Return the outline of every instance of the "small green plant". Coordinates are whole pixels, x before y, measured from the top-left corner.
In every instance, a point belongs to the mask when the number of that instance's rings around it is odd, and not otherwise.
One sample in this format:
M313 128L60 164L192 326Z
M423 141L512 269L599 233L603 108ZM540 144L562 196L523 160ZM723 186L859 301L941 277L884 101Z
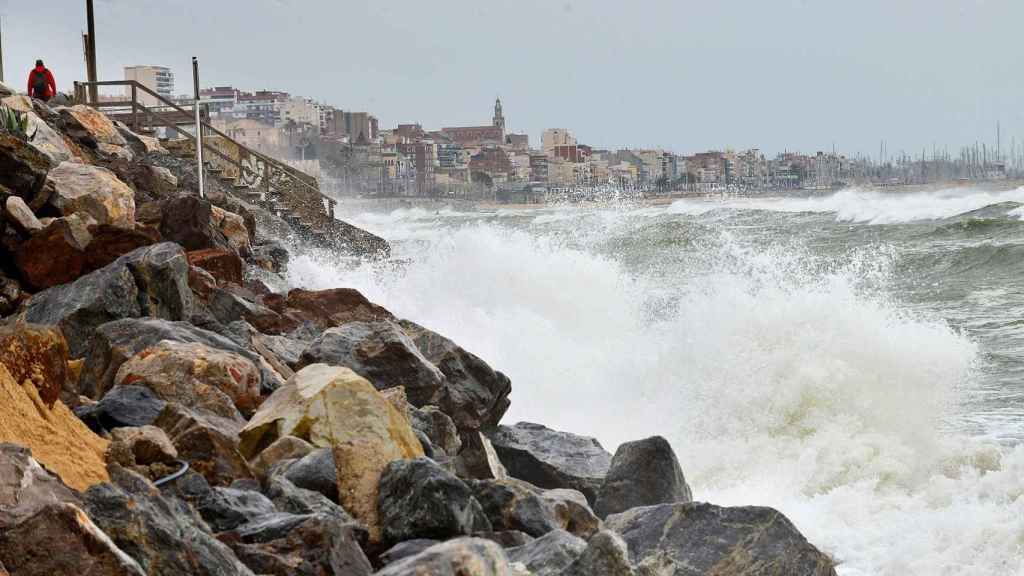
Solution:
M0 105L0 128L20 139L25 141L29 140L28 128L29 124L28 114L21 113L7 106Z

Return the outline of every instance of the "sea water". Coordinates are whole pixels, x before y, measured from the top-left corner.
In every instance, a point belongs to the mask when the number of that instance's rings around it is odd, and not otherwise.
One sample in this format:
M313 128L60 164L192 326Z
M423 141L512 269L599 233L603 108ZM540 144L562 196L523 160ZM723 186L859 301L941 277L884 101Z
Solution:
M612 453L619 442L659 434L671 440L696 499L722 505L756 504L779 508L814 543L836 559L840 575L1009 575L1024 571L1024 189L998 193L963 188L918 194L851 190L815 197L765 197L719 200L681 200L669 205L572 206L476 213L416 209L354 216L351 221L392 241L393 261L345 267L312 250L294 254L288 278L293 284L314 288L352 286L396 313L448 336L510 376L514 391L505 424L524 420L595 437Z

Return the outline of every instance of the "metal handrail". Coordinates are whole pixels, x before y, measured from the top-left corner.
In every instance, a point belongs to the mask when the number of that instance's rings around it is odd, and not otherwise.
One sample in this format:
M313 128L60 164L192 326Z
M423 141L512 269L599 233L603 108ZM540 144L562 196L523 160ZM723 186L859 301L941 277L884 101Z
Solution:
M138 102L135 97L136 90L140 90L152 96L164 105L188 117L188 123L194 124L193 113L165 98L148 87L134 80L120 80L116 81L76 82L76 86L80 86L81 94L76 91L76 99L95 107L126 107L130 105L133 111L137 108L141 109L148 117L152 117L152 110ZM322 199L326 200L333 206L337 200L323 194L316 185L316 178L266 155L247 147L205 122L200 122L201 126L236 146L240 149L294 178L310 191L314 192ZM133 100L122 102L88 102L85 88L93 86L133 86ZM229 162L234 162L231 158L215 148L204 143L204 149L208 149ZM189 139L196 140L193 135L183 132Z

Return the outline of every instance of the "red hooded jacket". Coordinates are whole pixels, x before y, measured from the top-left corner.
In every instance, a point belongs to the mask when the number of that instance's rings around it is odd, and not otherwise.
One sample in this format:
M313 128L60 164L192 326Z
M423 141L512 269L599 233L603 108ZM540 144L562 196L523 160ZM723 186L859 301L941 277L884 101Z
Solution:
M30 71L28 82L28 94L30 97L43 98L49 98L56 95L56 85L52 74L48 69L43 66L37 66ZM45 75L47 87L43 94L34 93L34 86L37 73Z

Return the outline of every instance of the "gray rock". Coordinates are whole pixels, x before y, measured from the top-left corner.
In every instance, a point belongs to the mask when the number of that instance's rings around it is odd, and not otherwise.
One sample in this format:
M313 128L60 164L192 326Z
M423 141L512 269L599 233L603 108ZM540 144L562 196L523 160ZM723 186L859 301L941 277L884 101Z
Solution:
M440 542L432 539L413 539L396 544L380 555L378 559L381 565L386 566L394 563L400 560L416 555L433 546Z
M136 427L152 424L166 405L166 402L156 397L150 389L139 386L114 386L97 404L76 408L75 413L95 431L109 431L121 427Z
M616 451L594 507L596 513L602 518L637 507L679 502L691 502L692 495L675 454L667 440L659 435L642 440L624 443Z
M466 482L483 509L494 530L514 530L523 532L535 538L564 527L556 516L554 508L548 501L514 480L470 480Z
M508 472L500 460L490 440L479 431L466 431L461 436L461 448L453 462L456 474L463 478L486 479L503 479L508 478Z
M261 367L261 388L276 387L281 383L279 376L265 368L261 357L252 351L241 347L230 339L210 331L199 328L187 322L174 322L156 318L132 318L105 323L98 327L93 334L85 358L80 383L81 394L94 397L111 388L118 370L132 356L164 340L185 343L200 343L215 349L236 353L252 361Z
M435 365L445 376L444 386L439 399L439 407L451 417L459 430L489 430L498 424L510 404L508 396L511 391L510 379L500 372L494 370L480 358L465 350L450 340L413 322L402 320L400 324L405 333L410 337L426 359Z
M318 492L337 504L338 500L337 473L332 448L318 448L292 464L284 471L284 477L297 487Z
M435 366L425 359L413 343L397 325L387 320L369 322L355 321L325 331L302 353L298 368L317 363L348 367L371 382L379 390L404 386L410 402L417 407L432 403L436 398L443 384L444 376Z
M577 536L586 539L591 538L602 526L602 521L598 518L590 507L585 497L581 492L570 489L554 489L541 492L541 496L554 508L556 516L564 529Z
M473 533L473 537L486 539L494 542L506 549L518 547L532 542L535 538L523 532L515 530L501 530L499 531Z
M521 479L542 488L569 488L581 491L592 505L611 463L611 455L604 450L596 439L553 430L539 424L521 422L513 426L500 426L489 436L502 463L512 477Z
M35 514L47 505L59 503L81 504L78 495L62 482L60 478L44 469L32 456L31 452L28 448L8 443L0 443L0 533L18 523Z
M535 576L558 576L582 555L587 546L585 541L562 530L555 530L522 546L507 550L509 558L512 562L520 562Z
M694 576L710 574L741 574L745 576L835 576L834 564L831 559L809 543L786 517L774 509L763 507L720 507L709 504L690 502L636 508L607 518L605 527L620 534L628 546L632 563L640 574L653 573L675 576Z
M230 544L238 558L256 573L277 576L322 576L326 575L367 576L372 573L372 568L361 547L365 540L365 533L357 526L344 523L338 517L321 515L298 515L277 513L256 520L229 532L223 533L218 537Z
M442 456L454 456L459 453L462 443L453 421L443 412L435 406L425 406L421 408L411 407L409 411L411 424L414 430L421 432L429 439L431 445L440 450Z
M267 497L271 499L278 511L301 515L316 514L335 516L345 523L352 523L356 522L341 506L333 502L321 493L298 487L282 476L272 476L268 481L266 492Z
M274 504L265 496L257 492L221 487L214 487L198 501L196 509L214 532L221 532L230 530L276 512Z
M480 505L467 485L426 457L410 460L396 460L387 465L381 477L378 500L383 542L391 544L415 538L445 539L480 531L491 531L491 526Z
M30 234L42 230L43 226L32 211L27 205L22 198L15 196L9 196L4 204L6 216L13 225L21 232L25 234Z
M268 336L261 336L262 340L269 350L290 367L293 368L298 365L301 356L309 344L302 340L285 336L273 335Z
M402 559L390 564L375 574L379 576L514 576L518 573L511 568L504 552L498 544L487 540L475 538L459 538L434 545L419 553Z
M91 487L84 495L86 512L96 525L105 532L118 547L132 557L149 576L177 576L183 574L202 576L253 576L252 572L238 561L230 549L212 536L205 525L188 504L173 497L165 497L144 478L122 468L111 467L112 484L102 484Z
M629 558L628 548L624 540L616 533L606 530L602 530L590 538L585 549L580 557L562 573L562 576L634 576L634 571Z
M161 243L137 249L119 258L109 265L84 276L72 283L52 287L33 296L24 315L28 322L60 326L67 340L72 357L83 357L95 330L105 323L121 319L149 316L170 320L186 319L192 314L193 304L192 293L188 285L188 264L184 253L179 246L171 243Z

